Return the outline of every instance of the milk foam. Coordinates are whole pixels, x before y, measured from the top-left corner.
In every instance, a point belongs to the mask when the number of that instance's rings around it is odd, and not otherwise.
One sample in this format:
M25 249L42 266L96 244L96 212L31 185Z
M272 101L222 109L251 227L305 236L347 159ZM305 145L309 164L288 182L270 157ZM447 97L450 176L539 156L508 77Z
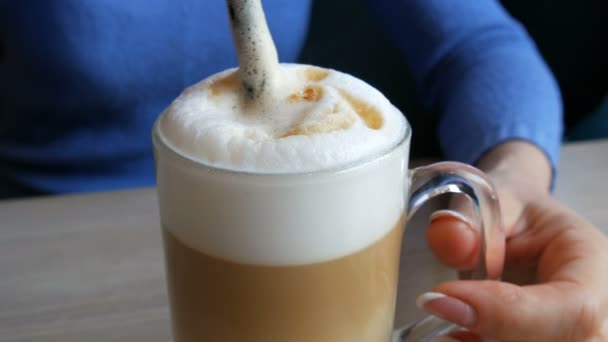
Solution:
M269 108L270 113L251 113L242 105L237 81L219 94L214 94L212 86L215 81L224 79L236 71L233 69L220 73L189 88L173 102L165 112L160 123L161 134L166 142L188 157L216 167L248 172L277 173L309 172L340 167L379 153L397 144L404 134L405 120L402 114L378 91L364 82L342 72L327 70L327 76L315 82L320 76L305 77L306 68L319 71L309 66L282 64L282 75L286 98L272 104ZM361 100L370 108L375 108L381 116L382 126L378 129L369 128L340 92ZM319 101L299 101L289 100L305 91L308 86L313 86L323 92ZM302 128L302 134L288 134L296 128Z
M158 186L162 224L182 242L206 254L241 263L265 265L297 265L326 261L354 253L381 239L394 227L404 213L409 143L405 143L381 158L372 158L394 148L406 135L407 125L403 116L382 94L362 81L343 73L299 65L283 65L282 74L290 80L286 94L297 97L273 104L270 114L242 112L235 82L228 77L234 70L223 72L187 89L164 113L157 124L155 134ZM321 172L351 165L357 165L338 172ZM167 148L186 158L170 157ZM320 96L317 101L301 101L300 97L311 99ZM221 172L217 168L243 172ZM301 72L310 70L304 78ZM199 164L216 167L207 168Z

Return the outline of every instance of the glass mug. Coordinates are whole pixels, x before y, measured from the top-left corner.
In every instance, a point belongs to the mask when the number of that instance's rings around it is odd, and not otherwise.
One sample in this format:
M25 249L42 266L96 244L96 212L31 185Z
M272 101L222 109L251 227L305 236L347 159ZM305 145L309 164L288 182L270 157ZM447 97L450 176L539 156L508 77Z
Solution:
M383 153L345 167L329 170L296 174L259 174L219 169L185 157L164 141L159 133L159 118L153 131L158 190L174 342L207 341L332 341L425 341L448 332L456 327L432 317L411 324L397 331L393 330L402 235L408 220L429 199L445 193L462 193L472 200L481 242L477 269L460 276L475 279L497 279L502 272L505 243L496 194L491 184L481 171L461 163L443 162L408 171L408 162L411 131L409 124L400 143Z

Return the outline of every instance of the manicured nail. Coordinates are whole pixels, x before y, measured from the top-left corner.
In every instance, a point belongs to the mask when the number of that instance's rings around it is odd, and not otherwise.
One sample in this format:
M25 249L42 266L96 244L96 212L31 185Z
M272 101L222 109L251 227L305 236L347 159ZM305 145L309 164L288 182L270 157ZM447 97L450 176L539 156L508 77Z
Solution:
M420 308L439 318L446 320L461 326L472 326L476 321L476 313L472 307L460 300L440 293L432 292L427 292L418 297L415 304Z
M440 337L436 337L432 338L430 342L459 342L458 340L447 336L438 336Z
M436 221L436 220L444 218L449 219L456 219L462 221L472 227L473 227L473 225L469 218L459 212L452 210L440 210L433 212L430 216L430 222Z
M419 308L424 310L425 308L424 309L425 304L429 302L434 300L439 299L447 298L447 296L441 293L433 292L427 292L417 297L416 302L416 306Z

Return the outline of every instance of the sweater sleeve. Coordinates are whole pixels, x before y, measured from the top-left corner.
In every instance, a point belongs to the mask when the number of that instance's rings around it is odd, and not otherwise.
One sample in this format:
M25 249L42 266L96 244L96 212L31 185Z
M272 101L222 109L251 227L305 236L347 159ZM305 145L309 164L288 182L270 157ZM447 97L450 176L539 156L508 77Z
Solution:
M506 13L496 0L373 0L370 4L394 41L405 56L411 72L417 83L419 94L425 106L438 113L440 144L447 158L473 164L489 149L502 142L515 139L528 141L539 147L548 156L554 171L557 164L562 132L562 107L560 93L556 82L524 28Z

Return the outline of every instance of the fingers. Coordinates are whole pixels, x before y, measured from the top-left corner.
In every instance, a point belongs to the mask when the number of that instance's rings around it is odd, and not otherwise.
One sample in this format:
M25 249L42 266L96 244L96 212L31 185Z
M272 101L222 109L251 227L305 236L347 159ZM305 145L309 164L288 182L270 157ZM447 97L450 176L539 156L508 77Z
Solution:
M457 331L459 332L450 333L449 338L451 338L451 340L446 340L446 342L498 342L498 340L492 338L486 337L482 337L477 334L467 331Z
M476 265L480 243L478 232L473 228L471 223L463 216L454 211L442 210L434 213L431 217L431 222L426 234L428 245L438 259L446 265L461 270L467 270L471 269Z
M580 294L580 289L569 283L555 283L525 287L494 281L454 281L442 285L434 290L437 292L422 294L417 303L420 307L434 315L464 327L482 336L491 336L500 340L515 341L582 341L587 336L582 336L577 325L581 323L577 318L581 311Z
M513 264L524 263L530 260L536 260L538 265L537 274L537 281L541 282L558 281L567 281L580 283L590 287L596 284L603 288L608 281L608 275L606 271L606 264L608 264L608 241L603 233L581 217L555 200L551 200L546 203L540 203L529 206L527 213L529 228L523 233L510 239L507 250L508 261Z
M517 274L521 274L521 266L530 269L534 281L542 284L522 287L513 284L495 281L456 281L442 284L431 293L423 294L417 304L434 315L464 327L474 333L457 336L458 340L467 341L476 336L491 336L499 340L512 341L567 341L608 340L608 294L605 289L608 279L608 241L602 233L575 213L549 197L539 197L523 206L515 197L501 196L508 199L500 204L503 212L511 210L511 217L519 217L506 229L510 237L507 250L507 259L510 265L519 267ZM444 263L464 270L473 265L479 244L479 234L467 220L456 213L444 212L433 216L427 237L432 250ZM512 221L507 212L506 221Z
M470 200L462 196L454 196L450 201L450 210L440 210L433 214L426 234L428 244L434 255L445 265L461 270L472 270L477 264L480 248L480 237L478 223L474 216L474 211ZM524 206L522 201L509 191L501 190L505 187L499 187L500 208L503 221L504 236L511 236L521 233L526 225L525 219L522 215ZM502 260L502 256L493 256Z

